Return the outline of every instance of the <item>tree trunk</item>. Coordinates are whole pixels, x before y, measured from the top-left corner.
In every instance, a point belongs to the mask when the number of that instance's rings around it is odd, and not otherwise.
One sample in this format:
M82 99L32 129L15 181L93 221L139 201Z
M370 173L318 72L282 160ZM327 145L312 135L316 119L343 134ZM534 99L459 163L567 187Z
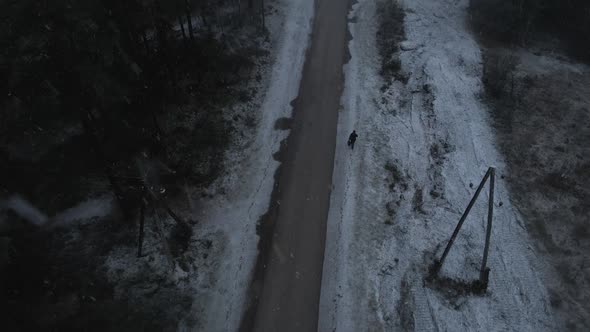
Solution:
M144 235L144 229L145 209L145 205L144 196L143 192L145 192L146 191L144 190L141 195L140 200L140 210L139 225L138 246L138 251L137 256L139 259L142 255L142 250Z
M149 45L149 42L147 38L147 34L145 30L142 33L142 38L146 53L147 56L148 54L148 57L151 53Z
M163 131L160 125L159 124L158 119L153 107L149 107L154 127L155 127L156 131L156 138L159 143L163 137Z
M203 10L201 10L200 16L204 26L206 26L210 31L210 27L207 21L203 12Z
M186 42L187 37L185 31L182 19L182 18L179 14L178 19L178 20L181 30L182 37L184 42Z
M92 122L94 121L91 113L87 111L87 117L84 117L82 123L89 143L103 166L104 171L109 181L110 186L117 200L125 218L129 220L130 214L126 206L124 192L117 182L113 171L101 145L93 127Z
M189 0L185 0L185 8L187 20L187 24L190 38L192 40L194 39L194 35L193 30L191 15L191 8Z
M153 10L153 18L156 29L156 33L158 42L158 52L161 56L163 54L167 51L168 41L168 37L166 33L167 27L165 26L166 22L164 20L159 14L157 16L156 14L161 12L161 6L159 0L154 0Z
M221 32L221 35L224 36L223 22L222 21L220 18L218 10L217 9L215 13L217 24Z

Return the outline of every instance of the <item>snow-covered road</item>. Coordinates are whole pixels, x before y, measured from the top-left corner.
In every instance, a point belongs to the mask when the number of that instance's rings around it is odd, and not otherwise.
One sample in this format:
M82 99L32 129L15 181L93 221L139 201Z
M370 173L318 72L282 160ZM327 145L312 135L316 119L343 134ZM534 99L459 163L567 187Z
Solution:
M521 219L513 206L503 180L505 164L495 145L487 110L478 97L481 90L481 56L479 46L466 28L466 0L417 0L400 2L406 11L405 28L407 40L419 47L401 54L402 69L409 77L407 85L397 81L385 91L380 91L383 82L379 74L380 63L375 38L377 23L376 1L360 0L353 7L349 26L353 39L349 45L352 59L345 67L346 81L338 127L338 136L324 265L319 331L409 330L426 331L438 330L445 331L538 331L555 329L548 294L540 278L545 266L536 257ZM488 265L491 269L488 293L484 296L454 296L424 286L423 280L433 257L439 257L462 212L487 169L491 164L497 167L495 214ZM441 272L445 277L468 280L477 279L483 249L487 198L485 193L475 206L460 233ZM353 128L360 134L354 153L345 147L345 137Z

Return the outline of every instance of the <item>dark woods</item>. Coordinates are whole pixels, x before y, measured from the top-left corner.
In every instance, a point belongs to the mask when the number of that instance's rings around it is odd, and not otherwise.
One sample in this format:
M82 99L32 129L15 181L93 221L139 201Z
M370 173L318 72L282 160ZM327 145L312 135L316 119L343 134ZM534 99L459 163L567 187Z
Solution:
M173 189L177 182L207 185L218 172L220 161L229 128L220 109L232 100L240 82L247 80L252 66L251 58L257 51L255 39L264 33L262 3L258 0L231 0L221 1L199 0L86 0L78 1L56 0L0 0L0 191L0 198L17 192L43 210L51 213L70 206L90 193L110 190L116 195L125 212L137 209L144 188L158 192L166 182ZM235 35L249 36L239 39Z
M471 19L476 32L498 41L510 43L514 45L523 46L542 39L546 40L548 35L563 44L556 47L565 47L571 55L585 61L590 61L590 2L586 0L470 0L470 7Z
M227 113L233 103L252 97L256 64L265 61L266 34L261 0L0 0L0 300L0 306L7 309L0 322L6 331L106 331L162 331L178 324L178 317L192 308L190 297L168 281L166 273L181 265L188 271L197 267L218 244L202 234L193 234L194 221L183 212L189 210L193 199L220 174L223 155L232 133L243 126L233 118L256 119L250 114ZM107 276L106 262L118 248L133 248L129 256L140 268L129 278ZM114 196L113 211L94 202L110 201L109 196ZM86 215L88 208L105 210L105 216ZM126 282L121 288L129 292L117 297L114 286ZM75 216L68 221L61 218L72 206ZM145 296L145 289L157 289Z

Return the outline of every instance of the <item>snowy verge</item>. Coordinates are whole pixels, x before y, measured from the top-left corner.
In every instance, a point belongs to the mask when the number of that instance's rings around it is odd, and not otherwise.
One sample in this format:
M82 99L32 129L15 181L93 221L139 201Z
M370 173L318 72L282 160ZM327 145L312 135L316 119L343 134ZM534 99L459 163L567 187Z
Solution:
M344 110L339 117L337 147L328 227L320 309L319 331L400 330L483 330L539 331L556 329L548 295L540 277L544 267L542 261L537 261L526 231L501 177L506 170L502 156L498 153L485 106L478 99L481 89L481 56L479 47L465 27L467 1L420 0L403 2L406 12L405 28L409 47L400 55L403 72L408 75L408 83L395 82L381 93L382 79L378 74L380 61L375 41L377 14L375 1L361 0L353 7L349 27L353 39L350 43L351 61L345 67L345 88L342 100ZM424 277L434 257L439 257L460 216L488 167L497 166L495 214L489 262L491 273L487 296L457 295L424 286ZM485 193L474 207L444 265L441 274L456 280L477 280L483 248L487 198ZM360 136L353 152L344 145L347 134L355 128Z
M272 50L272 66L269 72L265 86L254 101L260 108L256 110L258 123L254 139L244 138L243 142L237 142L229 152L226 161L229 171L215 186L221 187L225 195L218 195L194 209L193 213L202 222L195 231L201 233L221 233L224 248L215 260L214 277L210 284L195 283L195 290L192 314L205 322L198 327L208 331L232 331L238 328L249 283L257 254L257 244L256 223L268 208L274 181L273 175L279 164L272 156L279 150L280 142L287 136L288 132L275 129L275 122L281 118L290 117L292 112L291 101L297 96L305 54L308 45L314 8L313 0L281 1L271 3L276 9L273 15L267 17L267 23L271 36ZM185 322L185 328L191 328L190 317Z

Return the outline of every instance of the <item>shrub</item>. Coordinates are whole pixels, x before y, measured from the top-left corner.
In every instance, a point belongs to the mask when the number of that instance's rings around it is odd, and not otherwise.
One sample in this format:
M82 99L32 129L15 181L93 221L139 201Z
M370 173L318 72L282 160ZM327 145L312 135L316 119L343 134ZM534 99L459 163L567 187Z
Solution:
M405 14L399 3L393 0L379 2L378 6L379 18L379 27L377 33L377 44L382 61L380 74L384 77L385 81L389 81L392 77L403 82L405 77L401 74L401 62L399 59L399 43L405 39L404 22Z
M495 98L502 98L509 95L513 97L514 88L515 72L519 62L518 58L515 55L502 53L496 53L490 52L485 55L484 64L483 82L488 92Z

